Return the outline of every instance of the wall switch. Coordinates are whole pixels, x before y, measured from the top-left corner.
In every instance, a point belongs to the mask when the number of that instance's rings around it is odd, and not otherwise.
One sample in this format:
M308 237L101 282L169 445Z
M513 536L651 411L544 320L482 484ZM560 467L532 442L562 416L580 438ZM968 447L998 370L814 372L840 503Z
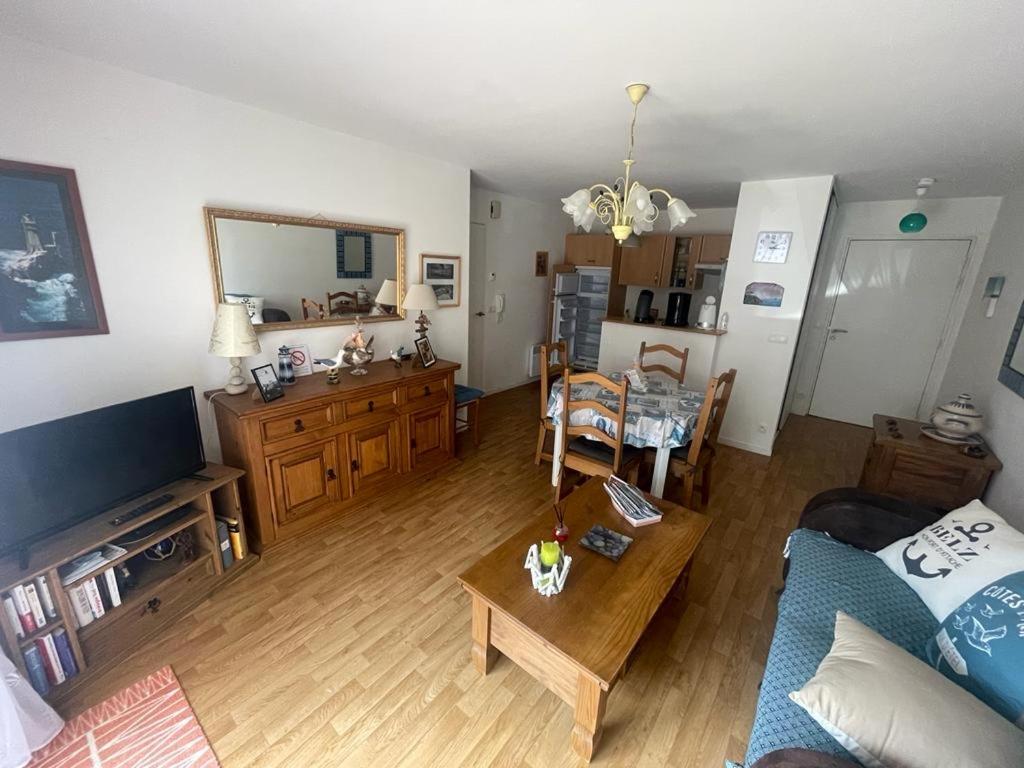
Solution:
M788 342L788 336L784 334L773 333L768 336L768 340L770 343L787 344Z

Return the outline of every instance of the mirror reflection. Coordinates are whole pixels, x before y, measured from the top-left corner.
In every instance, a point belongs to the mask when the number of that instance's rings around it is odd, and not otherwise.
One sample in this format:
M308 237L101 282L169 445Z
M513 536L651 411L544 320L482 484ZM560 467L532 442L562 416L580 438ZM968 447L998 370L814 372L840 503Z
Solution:
M255 214L260 220L242 218L243 213L210 210L207 215L220 301L246 303L253 325L288 323L318 324L353 322L357 316L369 320L400 319L397 279L404 261L404 238L401 230L316 220L304 220Z

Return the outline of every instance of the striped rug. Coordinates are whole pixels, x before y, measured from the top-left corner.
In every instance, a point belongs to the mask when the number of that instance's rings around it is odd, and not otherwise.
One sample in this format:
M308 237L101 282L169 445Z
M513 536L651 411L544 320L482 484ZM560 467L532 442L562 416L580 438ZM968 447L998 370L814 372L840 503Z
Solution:
M42 750L35 754L28 768L178 768L218 768L219 764L171 668L167 666L69 721L57 737Z

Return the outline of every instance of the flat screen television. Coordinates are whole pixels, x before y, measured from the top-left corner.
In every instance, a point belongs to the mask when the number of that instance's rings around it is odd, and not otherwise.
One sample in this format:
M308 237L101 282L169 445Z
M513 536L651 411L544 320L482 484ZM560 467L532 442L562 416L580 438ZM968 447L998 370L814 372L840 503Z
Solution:
M0 554L25 549L32 543L206 467L193 387L187 387L0 434Z

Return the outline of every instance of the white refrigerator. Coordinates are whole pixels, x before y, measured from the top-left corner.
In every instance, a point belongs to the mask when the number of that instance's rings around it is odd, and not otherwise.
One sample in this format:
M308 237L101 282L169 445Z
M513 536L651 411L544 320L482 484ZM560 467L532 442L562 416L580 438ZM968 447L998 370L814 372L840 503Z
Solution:
M566 341L569 358L577 369L597 370L602 324L608 312L608 292L610 287L611 269L604 267L578 267L574 273L556 273L554 291L551 341Z

